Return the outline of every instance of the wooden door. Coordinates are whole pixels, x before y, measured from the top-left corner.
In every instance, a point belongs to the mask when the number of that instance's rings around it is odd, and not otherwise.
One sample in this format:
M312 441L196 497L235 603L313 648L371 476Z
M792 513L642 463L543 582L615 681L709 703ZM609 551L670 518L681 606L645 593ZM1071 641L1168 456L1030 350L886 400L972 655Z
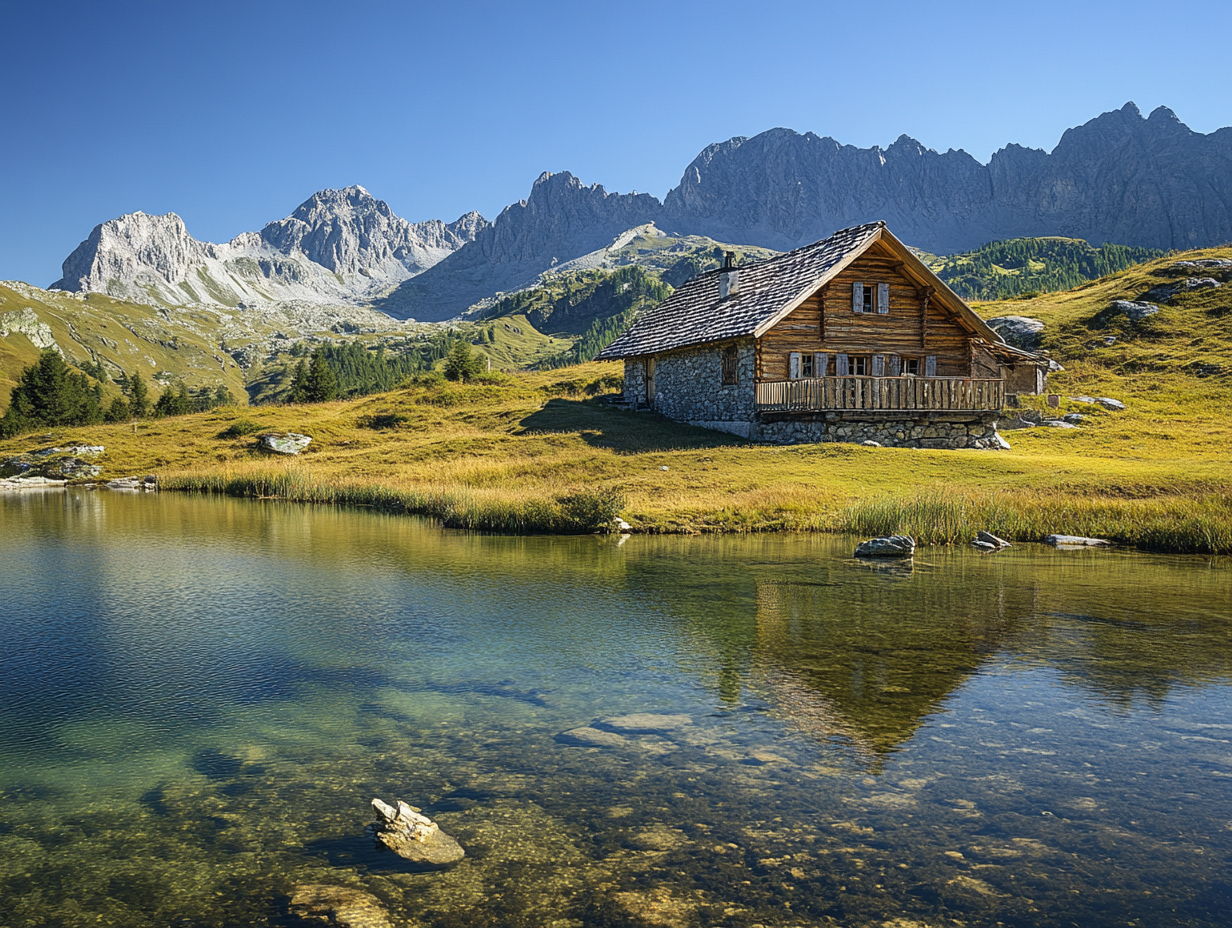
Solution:
M645 379L646 391L646 402L648 406L653 406L655 395L655 359L652 357L646 359Z

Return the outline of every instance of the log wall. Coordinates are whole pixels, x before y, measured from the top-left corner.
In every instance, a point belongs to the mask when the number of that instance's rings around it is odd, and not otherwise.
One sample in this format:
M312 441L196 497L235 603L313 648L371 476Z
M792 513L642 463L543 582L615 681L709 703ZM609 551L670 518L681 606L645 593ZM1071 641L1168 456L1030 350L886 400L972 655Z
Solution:
M930 355L937 357L937 377L972 377L972 334L932 299L924 316L925 293L901 268L901 263L875 245L827 285L821 293L813 295L758 340L757 375L759 380L782 380L790 377L790 354L824 352L830 355L828 375L834 375L834 354L856 355L895 354L903 358L920 358L920 373L924 374L924 358ZM855 313L852 308L852 292L855 281L875 288L878 283L889 283L889 313Z

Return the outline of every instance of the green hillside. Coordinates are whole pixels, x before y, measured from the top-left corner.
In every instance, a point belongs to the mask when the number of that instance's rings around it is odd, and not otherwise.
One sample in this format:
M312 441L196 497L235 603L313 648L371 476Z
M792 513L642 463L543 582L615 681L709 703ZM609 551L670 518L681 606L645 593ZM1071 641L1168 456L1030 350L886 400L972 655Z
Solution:
M985 318L1012 315L1034 318L1046 323L1038 345L1066 366L1080 365L1121 375L1182 374L1225 381L1232 377L1232 264L1223 268L1186 266L1187 262L1232 261L1232 248L1225 247L1173 254L1144 263L1062 293L1043 294L1032 298L973 304ZM1148 301L1159 311L1135 321L1112 305L1118 301ZM1189 290L1187 282L1211 281L1215 286L1202 283Z
M932 270L958 294L968 300L996 300L1038 293L1068 290L1091 280L1107 276L1163 255L1159 250L1110 244L1096 248L1081 239L1046 237L1014 239L990 243L971 253L926 258Z
M240 352L256 340L237 330L233 340L225 337L229 315L206 309L181 310L173 313L160 308L120 301L101 294L79 295L43 290L19 282L0 282L0 411L7 408L8 396L23 368L35 361L42 346L55 344L69 363L79 368L99 364L110 382L124 374L138 372L158 390L178 381L193 389L222 386L238 397L245 396L246 371L227 348ZM107 395L119 395L119 388L112 383L104 384Z

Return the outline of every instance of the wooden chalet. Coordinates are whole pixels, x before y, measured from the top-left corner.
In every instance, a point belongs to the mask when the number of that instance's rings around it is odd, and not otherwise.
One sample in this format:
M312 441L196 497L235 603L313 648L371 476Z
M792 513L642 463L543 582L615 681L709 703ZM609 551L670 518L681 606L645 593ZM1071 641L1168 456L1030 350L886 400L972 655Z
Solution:
M633 407L652 409L679 420L766 441L874 440L882 444L951 447L1003 447L994 422L1009 392L1041 392L1048 361L1010 346L888 230L883 221L841 230L829 238L757 264L719 268L688 281L597 356L625 362L624 401Z

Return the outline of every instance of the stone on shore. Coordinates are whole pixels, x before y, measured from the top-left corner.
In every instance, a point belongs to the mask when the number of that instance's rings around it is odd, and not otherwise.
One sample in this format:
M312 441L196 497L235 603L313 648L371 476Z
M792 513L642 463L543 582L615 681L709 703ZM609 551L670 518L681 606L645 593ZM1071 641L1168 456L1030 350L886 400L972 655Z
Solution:
M1095 538L1054 534L1047 537L1044 542L1058 548L1071 547L1085 547L1112 546L1111 541Z
M454 838L439 830L439 826L421 813L420 809L398 800L395 808L377 798L373 798L371 805L376 815L374 826L376 840L379 845L412 862L437 867L444 867L462 860L466 853Z
M301 884L292 890L289 908L290 913L304 921L317 922L339 928L392 928L384 906L376 897L366 892L350 887L321 884Z
M51 479L38 475L33 476L4 479L0 479L0 489L9 490L16 490L53 487L62 487L66 485L66 481L61 479Z
M112 481L107 481L107 489L158 489L158 477L155 477L153 473L148 473L143 477L118 477Z
M298 455L311 443L312 438L306 435L290 432L285 433L267 433L260 436L258 442L258 446L261 450L273 453L288 455Z
M897 534L886 537L874 538L859 544L854 553L854 557L877 557L898 558L913 557L915 548L915 543L913 539L907 536Z

